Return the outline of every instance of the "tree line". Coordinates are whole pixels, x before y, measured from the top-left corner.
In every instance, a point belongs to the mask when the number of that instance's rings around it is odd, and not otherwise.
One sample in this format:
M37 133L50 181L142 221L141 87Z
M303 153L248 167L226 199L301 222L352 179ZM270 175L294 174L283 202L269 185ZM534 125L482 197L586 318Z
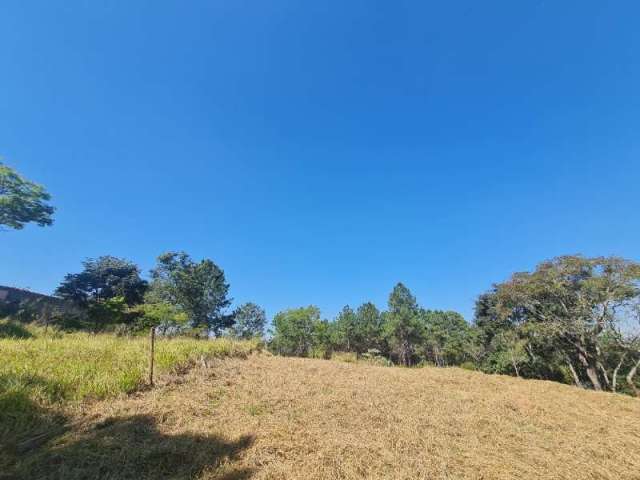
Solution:
M270 345L274 352L284 355L306 356L330 358L334 352L350 352L368 358L383 357L398 364L408 366L424 363L431 363L438 366L459 365L468 360L468 345L472 337L472 328L459 313L450 311L428 310L419 306L416 299L405 285L398 283L389 296L388 310L382 312L371 302L364 303L356 309L346 305L333 321L323 320L317 307L311 306L283 311L274 315Z
M616 257L587 258L579 255L556 257L541 263L531 272L516 273L477 298L473 322L469 323L457 312L432 310L421 307L408 288L400 282L392 289L385 312L369 301L354 309L346 305L333 321L322 319L319 308L312 306L284 310L274 316L267 342L272 351L277 354L329 358L336 352L348 352L366 359L403 365L461 366L487 372L572 383L579 387L640 395L637 378L640 367L640 263ZM85 314L81 319L63 318L63 322L96 331L116 324L126 330L143 330L153 326L163 333L191 331L205 336L227 334L243 337L263 336L266 323L265 311L251 302L230 311L229 286L221 269L211 260L194 261L185 252L168 252L159 257L149 281L142 279L139 268L133 262L109 256L86 260L80 273L66 275L55 294L79 306ZM0 226L19 230L29 223L47 226L52 224L54 209L49 203L51 197L44 188L24 178L0 162Z
M468 323L456 312L424 309L402 282L395 286L389 297L386 311L380 311L371 303L365 303L355 310L346 305L333 322L321 320L319 310L313 306L279 312L274 318L271 348L277 353L287 355L329 357L336 351L344 351L368 358L381 356L401 365L461 366L486 372L557 381L595 390L620 391L640 396L636 375L640 367L640 263L615 257L586 258L578 255L560 257L540 263L533 272L514 273L506 282L496 284L477 299L473 323Z
M59 327L89 329L95 332L108 329L123 333L143 332L153 327L161 334L187 333L205 337L228 334L241 338L248 338L263 335L267 319L264 310L253 303L246 303L229 312L232 300L228 295L229 287L223 270L211 260L205 259L197 262L184 252L167 252L158 257L156 267L150 271L150 281L142 278L140 268L133 262L110 255L84 261L82 271L66 275L53 294L77 306L82 314L76 316L64 314L57 321Z

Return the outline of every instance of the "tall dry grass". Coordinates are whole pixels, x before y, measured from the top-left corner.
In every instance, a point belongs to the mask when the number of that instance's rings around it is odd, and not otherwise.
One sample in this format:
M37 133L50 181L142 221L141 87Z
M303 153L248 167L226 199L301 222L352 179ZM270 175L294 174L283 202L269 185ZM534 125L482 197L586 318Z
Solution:
M43 329L3 323L4 338L0 338L0 445L5 445L47 430L53 424L59 423L58 416L70 407L86 400L100 400L134 392L146 384L148 372L148 339L144 337L118 337L107 334L94 335L85 333L60 334ZM156 373L160 375L178 370L197 360L234 356L245 356L257 347L257 341L234 341L229 339L199 340L189 338L157 339L155 350Z
M366 363L278 357L257 353L244 359L223 356L180 377L180 381L162 382L155 389L82 404L84 408L65 412L68 428L26 444L18 442L6 456L0 448L0 478L5 471L13 478L31 478L77 480L89 478L133 479L270 480L374 479L437 480L461 479L504 480L527 478L546 479L639 480L640 476L640 400L626 396L581 390L567 385L491 375L454 368L427 368L413 369L375 366ZM144 340L103 339L118 345L140 342L144 358ZM170 371L173 360L161 368ZM41 419L42 424L52 432L51 425Z
M93 412L121 422L139 415L148 415L164 438L216 438L232 445L251 438L236 455L217 461L213 449L194 447L193 458L199 470L186 474L178 465L165 465L161 470L142 452L123 463L140 478L181 478L211 479L248 478L256 480L348 480L365 479L442 480L463 479L486 480L533 479L558 480L635 480L640 478L640 400L628 396L589 391L555 383L479 373L456 368L427 367L418 369L374 366L360 363L269 356L260 354L244 360L228 358L213 363L212 368L192 370L182 385L171 385L147 395L96 405ZM82 437L75 437L68 448L74 449Z

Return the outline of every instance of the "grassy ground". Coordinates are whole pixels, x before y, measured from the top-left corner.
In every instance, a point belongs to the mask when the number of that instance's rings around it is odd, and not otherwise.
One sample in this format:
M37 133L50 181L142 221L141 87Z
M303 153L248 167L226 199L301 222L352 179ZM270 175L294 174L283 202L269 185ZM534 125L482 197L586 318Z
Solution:
M121 338L110 335L68 334L56 334L36 328L26 328L19 325L3 322L0 326L4 338L0 338L0 467L14 463L21 456L21 451L38 445L66 429L86 407L89 403L105 399L111 399L138 391L145 387L147 382L148 338ZM161 377L177 372L198 361L227 356L245 356L257 347L255 342L236 342L229 340L201 341L193 339L159 339L156 343L156 372ZM4 469L0 468L0 479Z
M26 451L14 467L13 478L95 478L132 479L189 478L234 480L245 479L530 479L640 479L640 400L620 395L590 392L554 383L488 375L457 369L401 369L331 361L274 357L261 353L244 358L217 359L207 367L194 368L177 381L167 381L155 389L112 400L93 402L73 415L74 426L37 448Z

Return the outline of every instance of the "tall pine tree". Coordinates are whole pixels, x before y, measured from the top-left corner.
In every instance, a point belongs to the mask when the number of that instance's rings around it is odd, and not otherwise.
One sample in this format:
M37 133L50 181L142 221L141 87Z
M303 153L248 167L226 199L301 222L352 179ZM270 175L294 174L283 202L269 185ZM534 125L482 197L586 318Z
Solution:
M390 295L386 314L385 335L390 346L397 357L399 363L403 365L408 366L412 364L415 347L421 340L422 336L422 328L419 318L419 308L416 299L411 293L408 288L399 282L394 288Z

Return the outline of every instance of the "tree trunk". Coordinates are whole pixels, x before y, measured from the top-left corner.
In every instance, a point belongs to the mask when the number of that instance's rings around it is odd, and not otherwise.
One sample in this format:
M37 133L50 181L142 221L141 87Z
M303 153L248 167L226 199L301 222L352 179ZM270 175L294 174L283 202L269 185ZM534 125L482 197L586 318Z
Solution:
M592 358L588 358L586 353L584 349L581 345L576 345L578 349L578 358L580 362L585 369L586 374L595 390L600 391L602 390L602 386L599 379L596 365Z
M627 354L626 351L621 357L619 362L614 370L613 374L612 375L612 387L611 385L612 392L616 392L617 388L617 376L620 369L624 361Z
M407 340L403 340L401 344L401 363L405 366L410 366L410 350L409 343Z
M598 391L602 391L602 386L599 380L598 375L596 368L592 367L593 366L590 366L586 367L586 373L595 390Z
M606 370L602 364L602 363L598 361L597 363L598 367L602 373L607 389L611 389L611 384Z
M574 339L572 342L576 349L578 354L578 358L585 371L594 390L602 391L602 385L598 376L598 366L597 357L595 357L589 353L582 339Z
M637 371L640 366L640 358L638 361L629 372L627 375L626 379L629 386L633 392L635 396L640 398L640 391L636 386L634 382L634 377Z
M515 371L517 377L520 377L518 368L517 363L513 354L510 355L511 359L512 365Z
M581 381L573 365L569 359L567 359L566 362L572 375L575 385L580 388L584 388L584 386Z
M525 349L530 357L530 358L532 362L536 362L536 358L533 352L533 351L532 347L530 343L527 343L525 347Z

